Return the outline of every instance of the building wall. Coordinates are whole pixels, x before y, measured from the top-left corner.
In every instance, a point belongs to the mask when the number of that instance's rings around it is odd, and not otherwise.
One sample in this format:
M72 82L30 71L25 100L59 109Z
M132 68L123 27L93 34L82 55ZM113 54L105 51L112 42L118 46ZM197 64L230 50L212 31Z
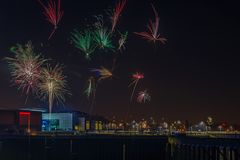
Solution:
M79 131L85 131L86 130L85 121L85 117L79 117Z
M40 131L41 129L41 122L42 116L41 112L22 111L16 110L0 110L0 131L14 130L14 132L24 132L27 130L25 129L29 129L32 131ZM30 118L28 119L26 115L26 117L22 115L21 117L20 114L20 113L24 112L30 115ZM29 122L27 121L29 120ZM30 124L30 128L29 127Z
M17 121L17 117L16 114L18 114L14 111L12 111L0 110L0 132L2 131L13 130L11 131L16 131L18 127Z
M29 129L32 131L41 131L42 115L42 113L41 112L37 112L23 111L19 111L18 114L18 123L20 128L23 129L28 129L29 125L30 123L30 127ZM24 113L26 114L21 114Z
M73 114L71 113L51 113L51 117L49 113L43 113L42 115L42 119L46 121L49 121L50 123L50 125L56 122L58 123L56 128L52 128L52 130L56 129L57 130L62 130L69 131L73 130Z
M0 125L15 125L16 123L16 112L12 111L8 111L2 110L4 111L0 111Z

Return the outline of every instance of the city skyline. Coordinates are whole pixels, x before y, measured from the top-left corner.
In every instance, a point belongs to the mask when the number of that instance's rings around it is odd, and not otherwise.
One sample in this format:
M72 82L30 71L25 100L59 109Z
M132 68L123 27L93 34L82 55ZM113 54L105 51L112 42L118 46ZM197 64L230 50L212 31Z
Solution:
M109 117L116 116L119 120L132 117L136 119L143 117L153 117L159 120L163 117L170 120L188 120L194 122L210 116L221 122L240 123L238 112L238 107L240 103L238 98L240 77L238 73L240 68L238 51L239 23L236 19L239 15L237 8L233 3L211 2L183 2L147 1L135 3L128 0L117 25L117 30L128 31L129 37L125 45L127 49L121 53L104 53L100 51L91 61L87 61L78 49L73 46L70 36L74 29L82 29L94 22L94 15L104 14L104 19L108 19L107 10L115 6L117 2L108 0L99 2L95 0L80 2L76 1L70 2L62 0L62 7L64 14L53 36L48 40L52 27L45 19L42 8L38 1L31 0L4 2L1 6L1 24L0 29L1 35L0 39L1 43L0 50L2 59L13 55L8 49L18 43L23 45L31 40L37 52L42 54L44 58L49 58L55 63L60 63L64 65L64 69L72 96L68 96L65 105L69 105L85 112L90 112L92 105L83 93L91 70L103 66L109 68L115 66L113 79L107 79L99 83L96 93L96 97L91 113ZM1 60L0 65L0 93L1 97L0 102L1 107L7 107L12 108L20 106L32 106L36 107L49 105L30 95L25 105L26 95L11 84L10 72L6 60ZM160 34L168 39L165 45L159 43L153 44L137 36L133 33L144 31L149 20L155 17L151 7L152 2L160 16ZM139 82L137 91L147 90L151 96L151 101L140 104L135 101L130 101L131 90L128 86L131 81L131 75L137 72L144 73L144 80ZM116 63L113 61L117 57Z

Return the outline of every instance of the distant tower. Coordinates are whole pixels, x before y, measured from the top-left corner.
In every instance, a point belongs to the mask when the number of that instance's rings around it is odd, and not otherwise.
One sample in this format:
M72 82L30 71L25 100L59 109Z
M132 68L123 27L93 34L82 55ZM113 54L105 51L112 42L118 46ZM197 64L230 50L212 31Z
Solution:
M208 129L208 130L212 130L212 127L214 124L213 118L209 116L209 118L208 116L206 122Z

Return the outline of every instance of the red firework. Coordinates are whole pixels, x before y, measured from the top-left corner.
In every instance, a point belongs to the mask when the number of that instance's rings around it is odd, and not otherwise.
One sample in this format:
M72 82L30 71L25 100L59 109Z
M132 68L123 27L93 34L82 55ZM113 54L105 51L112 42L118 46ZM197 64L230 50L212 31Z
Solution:
M144 78L144 74L137 72L136 73L132 75L132 77L133 81L129 84L129 87L133 85L134 85L133 90L131 96L131 102L137 85L139 80Z
M154 21L150 19L148 24L147 25L148 32L133 32L136 34L149 41L153 41L154 42L159 41L163 44L165 44L167 40L166 38L160 36L159 31L159 21L160 19L156 10L154 6L152 5L151 5L155 15L155 23Z
M145 76L141 73L136 72L136 73L132 75L132 78L135 80L143 79L144 77Z
M62 18L64 12L61 9L61 0L57 0L57 2L54 0L48 0L47 5L45 5L40 1L42 0L38 0L41 5L42 5L44 10L43 14L45 15L47 21L50 23L54 26L54 28L50 35L48 39L50 39L56 30L57 28L57 26Z
M126 0L120 0L117 4L113 10L113 14L111 18L112 22L112 27L111 31L113 32L115 28L119 18L124 7L126 3Z

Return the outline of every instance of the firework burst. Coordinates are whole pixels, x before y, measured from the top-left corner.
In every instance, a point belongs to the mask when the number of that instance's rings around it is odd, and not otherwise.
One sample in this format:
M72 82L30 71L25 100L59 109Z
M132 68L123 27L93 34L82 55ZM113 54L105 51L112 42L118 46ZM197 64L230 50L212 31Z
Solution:
M112 43L111 36L112 36L110 31L105 27L104 28L103 17L101 16L96 16L97 21L94 26L95 26L94 35L94 39L97 45L100 49L110 49L110 50L114 49L114 47Z
M99 81L110 78L113 76L112 71L109 70L104 67L99 68L101 69L94 69L90 71L97 73L96 74L96 75L99 79L97 80Z
M74 30L73 34L72 32L72 36L71 39L73 40L75 47L79 49L85 54L85 58L88 59L90 59L90 55L95 51L96 46L95 46L92 32L88 30L86 30L82 33L77 30Z
M133 85L134 86L132 91L131 98L131 102L137 85L139 81L139 80L144 78L144 74L136 72L136 73L132 75L132 77L133 81L129 84L129 87Z
M54 66L56 67L48 67L43 69L41 75L41 80L39 86L39 95L43 100L48 99L49 107L49 114L50 112L51 114L54 101L58 101L62 102L65 101L65 97L63 96L68 93L67 86L66 82L67 84L66 78L63 74L63 71L61 66L59 65Z
M54 27L54 28L50 35L48 39L50 39L56 30L59 23L62 18L64 12L61 9L61 0L48 0L48 1L47 5L45 5L40 1L42 0L38 0L39 2L42 6L44 10L43 14L45 15L47 21L53 25Z
M120 38L118 42L118 50L123 51L121 50L125 50L125 44L127 39L128 33L129 32L125 32L125 34L121 34L120 32Z
M14 53L16 55L12 58L8 56L6 59L9 65L11 72L12 81L15 83L13 84L19 87L19 89L20 89L28 95L30 91L35 92L38 84L39 83L40 75L41 68L44 63L46 60L41 57L41 55L36 54L35 55L33 46L31 42L29 42L24 46L23 46L19 44L11 48L10 51Z
M112 16L110 17L112 24L111 32L114 32L114 30L116 26L120 16L123 10L126 3L126 0L120 0L116 5L112 12Z
M154 12L155 16L155 21L154 21L150 19L149 24L147 24L147 26L148 32L133 32L136 34L149 41L151 41L155 43L156 41L160 41L163 44L165 44L167 40L166 38L160 36L159 31L159 20L160 20L157 12L154 6L152 4L152 8Z
M138 93L137 102L140 103L145 103L146 101L150 101L151 100L151 96L148 94L147 90L143 90L145 91L141 91Z
M97 28L94 33L95 42L96 42L100 49L114 49L114 47L112 43L111 37L111 33L109 32L107 28Z

